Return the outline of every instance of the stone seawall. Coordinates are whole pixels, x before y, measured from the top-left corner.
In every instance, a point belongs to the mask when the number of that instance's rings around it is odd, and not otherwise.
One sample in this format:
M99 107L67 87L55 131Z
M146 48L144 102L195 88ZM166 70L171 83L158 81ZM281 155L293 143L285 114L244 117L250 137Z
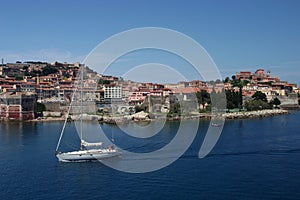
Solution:
M263 110L257 111L243 112L231 113L227 113L223 114L223 118L224 117L227 119L237 119L254 118L258 118L272 116L280 115L284 114L288 114L289 112L286 110L278 109L275 109L271 110Z

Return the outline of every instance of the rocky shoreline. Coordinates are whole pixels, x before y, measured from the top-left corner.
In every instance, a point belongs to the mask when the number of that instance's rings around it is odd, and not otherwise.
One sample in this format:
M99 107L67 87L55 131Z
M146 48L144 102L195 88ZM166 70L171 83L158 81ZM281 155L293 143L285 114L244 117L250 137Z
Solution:
M274 116L278 115L289 114L289 112L288 110L278 109L272 109L274 110L269 109L268 110L250 111L235 112L231 113L216 114L214 115L210 113L203 113L198 115L200 116L193 116L181 117L184 119L198 119L196 118L205 119L211 119L212 117L217 118L224 118L228 120L239 119L247 119L260 118ZM173 120L180 119L180 117L179 117L178 117Z
M273 116L287 114L290 112L288 110L278 109L275 109L271 110L264 110L256 111L244 112L230 113L226 113L222 115L227 119L245 119L250 118L248 119L255 118L259 118Z
M112 116L85 115L84 114L83 119L87 121L98 120L99 123L115 124L116 123L124 123L132 121L150 121L161 120L163 119L169 121L174 121L184 119L182 120L203 119L209 119L213 117L224 118L229 120L238 119L247 119L260 118L273 116L287 114L290 112L288 110L278 109L271 110L249 111L240 112L226 113L215 115L208 113L203 113L185 116L175 116L171 117L155 116L151 116L147 113L137 113L133 115L119 116L112 117ZM45 118L45 117L32 120L30 121L39 122L65 121L65 117L63 116L61 117L49 117ZM77 120L80 116L71 116L70 121Z

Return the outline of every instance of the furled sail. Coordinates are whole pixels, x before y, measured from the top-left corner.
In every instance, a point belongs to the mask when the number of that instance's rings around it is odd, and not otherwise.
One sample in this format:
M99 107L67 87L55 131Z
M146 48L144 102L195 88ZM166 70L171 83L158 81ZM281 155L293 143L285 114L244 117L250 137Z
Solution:
M103 145L103 142L91 143L87 142L83 140L81 140L81 145L85 146L86 147L95 146L99 146Z

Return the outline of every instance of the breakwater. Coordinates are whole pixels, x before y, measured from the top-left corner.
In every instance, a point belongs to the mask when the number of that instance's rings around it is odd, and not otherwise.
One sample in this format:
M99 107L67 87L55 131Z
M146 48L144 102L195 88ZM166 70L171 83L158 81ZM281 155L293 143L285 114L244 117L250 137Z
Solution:
M89 121L93 120L97 120L101 123L106 123L111 124L124 122L125 123L132 121L143 121L160 120L163 118L170 121L185 119L183 120L196 119L209 119L213 117L229 119L243 119L260 118L279 115L288 114L289 111L281 109L272 109L268 110L249 111L229 113L225 113L214 115L211 113L203 113L190 115L180 116L172 116L172 117L165 115L157 115L145 113L141 113L137 115L136 114L132 115L118 116L107 116L91 115L83 114L83 120ZM66 118L63 116L58 118L48 117L39 118L31 121L62 121ZM76 116L71 116L70 120L77 120L81 117L78 115L74 115Z
M240 119L253 118L257 118L273 116L285 114L286 114L290 113L286 110L280 109L272 109L274 110L269 109L271 110L267 110L251 111L245 112L227 113L223 114L223 118L224 117L227 119Z

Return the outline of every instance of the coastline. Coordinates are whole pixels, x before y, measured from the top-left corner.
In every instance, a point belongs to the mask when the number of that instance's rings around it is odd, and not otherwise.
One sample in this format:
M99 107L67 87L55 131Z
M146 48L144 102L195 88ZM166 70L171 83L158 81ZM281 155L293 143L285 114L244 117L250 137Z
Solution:
M243 119L248 119L268 117L272 116L288 114L291 113L287 110L283 109L265 109L267 110L252 111L248 111L229 113L225 113L217 115L214 115L210 113L200 113L196 115L185 116L181 116L167 117L166 120L169 121L175 121L183 119L183 120L202 119L211 119L212 117L223 118L228 119L226 120ZM88 121L93 120L98 120L99 123L115 124L116 123L122 122L124 123L129 122L150 121L161 120L161 118L148 118L147 115L143 115L145 116L138 118L140 119L134 119L133 115L128 115L120 117L120 116L113 117L109 116L86 115L85 114L84 119ZM31 122L51 122L64 121L65 117L63 116L61 117L46 117L29 120ZM74 116L73 115L72 120L76 120L78 117Z
M222 115L224 115L226 119L247 119L258 118L274 116L278 115L289 114L289 111L284 109L265 109L267 110L251 111L244 112L232 113L226 113Z

